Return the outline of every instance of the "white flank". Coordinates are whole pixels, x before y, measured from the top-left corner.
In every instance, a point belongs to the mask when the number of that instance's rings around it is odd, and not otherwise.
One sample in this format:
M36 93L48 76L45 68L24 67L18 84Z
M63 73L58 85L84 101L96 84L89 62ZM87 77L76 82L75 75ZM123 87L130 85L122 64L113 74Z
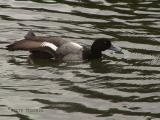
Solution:
M82 46L74 42L69 42L74 46L80 48L84 48Z
M48 47L55 51L56 51L58 47L51 43L47 42L43 42L41 46L44 47Z

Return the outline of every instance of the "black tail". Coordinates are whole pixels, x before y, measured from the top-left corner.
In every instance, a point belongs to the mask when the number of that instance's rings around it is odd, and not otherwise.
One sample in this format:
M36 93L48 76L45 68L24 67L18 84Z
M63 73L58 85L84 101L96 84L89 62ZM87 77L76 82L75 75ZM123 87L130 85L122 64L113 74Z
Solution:
M14 48L14 44L9 44L11 45L7 45L6 48L6 49L10 51L14 51L15 49Z

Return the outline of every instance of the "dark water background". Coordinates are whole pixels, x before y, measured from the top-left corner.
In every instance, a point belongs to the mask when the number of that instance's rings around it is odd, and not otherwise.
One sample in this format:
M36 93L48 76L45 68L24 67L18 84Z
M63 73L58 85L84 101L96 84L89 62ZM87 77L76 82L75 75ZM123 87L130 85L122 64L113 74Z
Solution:
M0 0L0 87L0 120L150 120L160 120L160 33L160 0ZM78 43L90 45L95 38L100 38L104 37L110 39L115 44L127 51L126 55L119 54L115 54L106 51L103 60L93 60L88 62L72 63L58 63L53 60L28 60L29 52L9 52L4 49L6 45L16 40L22 39L29 29L33 29L38 35L44 35L61 36L66 39L74 41Z

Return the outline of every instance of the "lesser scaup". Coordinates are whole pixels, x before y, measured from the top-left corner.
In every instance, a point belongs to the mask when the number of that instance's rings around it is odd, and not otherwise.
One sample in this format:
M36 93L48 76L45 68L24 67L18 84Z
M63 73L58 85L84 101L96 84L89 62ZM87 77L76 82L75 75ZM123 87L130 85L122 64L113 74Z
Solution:
M33 54L38 57L45 57L50 58L55 57L56 59L60 59L65 61L68 60L77 60L92 59L101 58L102 56L102 51L104 51L108 49L116 51L121 51L121 49L119 49L113 46L111 42L108 39L104 38L100 38L96 39L90 47L88 47L82 46L74 42L66 41L59 37L43 36L37 36L32 32L34 31L29 31L25 36L23 40L17 41L11 44L6 46L8 50L12 51L17 50L27 50L31 52Z

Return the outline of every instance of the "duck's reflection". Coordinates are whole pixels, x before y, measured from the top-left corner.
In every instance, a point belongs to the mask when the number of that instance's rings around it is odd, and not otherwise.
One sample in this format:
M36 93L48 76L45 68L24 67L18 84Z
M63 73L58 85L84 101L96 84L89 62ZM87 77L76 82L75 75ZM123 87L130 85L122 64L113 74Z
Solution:
M12 56L13 55L8 56L9 58L7 62L14 65L19 65L17 66L22 65L26 65L37 66L37 65L42 67L47 66L51 66L51 67L56 65L57 66L63 62L59 61L58 61L54 59L47 59L35 56L36 55L31 54L28 56L20 55L14 56L16 55Z
M90 62L90 66L94 72L99 73L110 73L121 72L123 68L121 68L123 67L117 64L119 63L115 62L112 62L114 61L108 60L97 59L95 60L91 60Z
M30 54L28 57L27 62L32 65L36 65L45 66L52 66L57 65L63 63L61 61L57 61L57 60L53 58L54 59L50 59L52 58L48 59L35 56L35 54Z
M29 65L34 66L38 66L36 65L43 67L48 66L52 67L69 66L67 67L71 66L76 65L74 66L78 65L80 67L81 64L83 65L86 64L84 65L89 65L89 70L90 68L93 72L98 73L119 73L123 71L123 66L119 64L115 61L110 59L109 57L109 59L105 58L106 59L101 58L99 59L89 60L78 62L80 61L76 62L71 61L69 62L65 62L57 60L53 58L52 59L50 58L51 59L41 58L34 55L36 54L30 54L28 57L19 55L17 56L14 55L14 57L12 56L8 61L8 63L11 63L15 65L23 65L28 63ZM78 68L80 69L82 68L80 68Z

